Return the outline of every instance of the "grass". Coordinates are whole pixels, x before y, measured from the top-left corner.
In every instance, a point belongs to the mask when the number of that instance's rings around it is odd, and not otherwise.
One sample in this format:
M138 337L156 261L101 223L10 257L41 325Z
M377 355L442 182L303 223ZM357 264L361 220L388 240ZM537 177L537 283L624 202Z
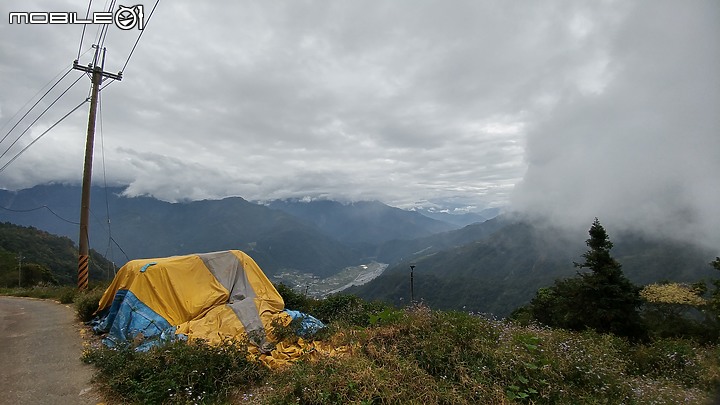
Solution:
M552 404L562 403L587 404L609 403L648 404L706 403L719 383L717 346L702 346L679 340L662 340L649 345L634 345L621 338L592 332L578 333L533 326L525 327L503 321L492 320L463 313L432 311L422 306L404 311L403 318L390 325L344 331L346 343L356 343L361 348L349 359L327 359L313 363L303 363L271 375L273 390L264 394L262 402L270 404L384 403L491 404L517 403Z
M5 295L23 297L28 297L42 299L51 299L56 300L64 304L68 304L73 302L77 289L75 286L61 286L46 284L40 284L30 287L0 288L0 295Z
M282 370L268 371L247 359L245 346L212 348L202 344L177 343L145 353L97 348L86 353L85 359L98 367L97 377L122 403L233 403L280 404L475 404L703 404L709 402L720 381L720 351L717 345L702 345L683 339L662 339L649 344L633 344L622 338L591 332L580 333L490 319L466 313L435 311L421 305L409 309L367 313L368 318L375 317L370 326L351 325L343 315L323 338L335 345L348 345L355 348L349 355L300 361ZM358 319L358 310L353 309L348 319Z
M658 339L646 344L636 344L615 336L588 331L581 333L491 319L466 313L435 311L421 305L399 310L346 296L334 296L325 300L314 300L296 296L289 299L295 306L329 323L330 327L314 337L338 346L346 345L354 348L349 355L300 361L282 370L270 371L248 357L247 342L228 342L216 348L199 342L187 343L180 341L141 354L128 348L110 349L100 346L85 350L83 360L97 367L95 380L115 402L160 404L165 403L225 404L229 403L280 404L661 404L710 404L720 384L720 346L675 338ZM74 289L42 287L10 291L15 295L68 300L71 295L81 320L95 309L102 289L77 294ZM284 330L278 330L278 337L287 340L296 339L292 323Z
M24 297L55 300L63 304L70 304L76 302L77 297L90 295L97 296L98 301L109 284L106 282L98 284L93 283L87 291L78 291L77 287L69 285L59 286L45 283L41 283L31 287L0 288L0 295L8 295L16 297ZM97 302L95 302L95 307L93 310L97 309Z
M215 403L227 397L231 390L237 386L257 383L268 372L262 365L248 359L247 342L228 342L216 347L210 346L199 341L191 342L177 341L160 348L144 353L134 351L130 346L111 349L103 347L85 351L82 358L84 362L95 365L98 371L94 381L121 398L123 403L153 404L172 403L176 404Z

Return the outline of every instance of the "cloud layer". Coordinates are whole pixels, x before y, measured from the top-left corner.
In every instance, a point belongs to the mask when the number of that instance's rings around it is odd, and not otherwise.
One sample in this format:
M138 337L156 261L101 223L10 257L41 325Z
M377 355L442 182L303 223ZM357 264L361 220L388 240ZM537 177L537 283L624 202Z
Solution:
M712 45L720 35L720 4L707 2L704 7L686 7L667 2L652 2L638 5L630 11L623 25L607 43L605 50L609 62L606 68L609 79L600 91L583 94L582 89L564 97L545 118L528 135L526 154L528 169L513 198L514 208L549 216L553 221L573 226L583 222L589 224L595 215L615 229L642 228L653 234L696 239L716 248L720 247L720 122L720 48Z
M396 206L450 202L455 206L507 206L545 215L573 226L587 226L595 215L614 224L637 223L649 229L677 229L687 222L703 227L707 237L718 241L718 173L720 169L718 55L719 4L713 1L626 1L516 3L503 1L416 1L274 2L252 1L223 4L180 0L160 3L124 73L124 79L102 90L102 128L96 143L95 180L129 185L128 194L149 194L171 201L236 195L259 200L303 196L355 200L377 199ZM89 63L97 27L90 25L80 45L81 26L12 25L0 23L0 55L0 120L3 136L14 123L11 117L43 85L81 53L80 63ZM87 109L82 109L54 129L0 174L0 187L13 189L50 181L79 183L81 177ZM85 78L0 159L0 166L88 95L89 82ZM106 70L121 70L138 33L114 28L108 32ZM83 15L88 3L79 1L3 1L0 15L13 11L75 11ZM2 153L18 133L17 129L0 146ZM154 2L146 2L146 16Z

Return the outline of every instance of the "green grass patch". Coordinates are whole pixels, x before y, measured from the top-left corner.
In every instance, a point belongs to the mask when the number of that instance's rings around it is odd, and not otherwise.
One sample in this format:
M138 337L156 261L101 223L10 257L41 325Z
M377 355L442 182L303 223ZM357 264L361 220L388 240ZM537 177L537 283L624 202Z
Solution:
M112 349L103 347L86 351L83 356L83 361L95 365L98 371L94 379L97 383L107 388L124 403L161 404L165 403L184 404L206 404L223 403L231 392L238 386L253 384L261 380L267 372L263 366L248 359L247 345L243 342L228 342L215 348L199 341L189 343L178 341L144 352L136 352L130 346Z
M64 304L72 303L77 290L77 288L73 286L61 286L41 283L37 285L29 287L0 288L0 295L5 295L21 297L26 297L42 299L51 299L56 300Z
M98 308L100 299L101 299L104 293L104 289L97 288L75 293L73 301L77 316L80 321L85 322L90 321L93 317L95 312Z
M106 386L125 403L236 403L250 401L257 404L442 404L644 404L709 403L720 381L720 351L717 345L703 345L680 339L665 339L646 344L633 343L624 338L590 331L575 332L490 319L460 312L433 311L421 305L401 310L354 305L356 298L336 298L314 306L317 315L333 318L328 331L314 338L354 347L352 354L341 357L323 357L316 361L302 361L281 370L270 371L246 359L246 347L209 347L203 344L178 342L146 353L137 353L129 349L93 349L85 355L85 360L98 366L97 380ZM292 339L293 324L279 332L284 339Z

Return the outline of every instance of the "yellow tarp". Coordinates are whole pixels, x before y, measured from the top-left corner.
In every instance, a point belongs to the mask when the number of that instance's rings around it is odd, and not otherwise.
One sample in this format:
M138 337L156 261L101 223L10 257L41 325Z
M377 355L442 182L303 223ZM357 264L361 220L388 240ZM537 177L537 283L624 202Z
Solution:
M114 328L127 331L134 315L135 307L145 306L138 313L139 325L150 316L159 316L175 329L175 333L185 335L190 339L201 339L215 345L227 340L239 340L247 336L259 346L252 349L253 355L269 367L275 368L305 356L315 358L321 355L335 355L348 350L344 348L334 348L320 342L310 342L300 339L295 343L281 342L273 345L272 326L273 320L280 318L280 323L287 325L291 317L285 313L283 299L253 259L240 250L161 258L134 260L122 267L100 301L98 313L120 306L115 298L118 291L127 290L138 299L129 304L133 309L119 318L124 324Z
M100 301L98 312L109 309L119 289L130 291L142 303L177 329L177 333L182 333L191 338L199 338L214 342L227 338L235 338L248 329L265 333L270 327L273 316L284 309L283 299L252 258L240 251L230 251L163 258L132 260L122 267Z

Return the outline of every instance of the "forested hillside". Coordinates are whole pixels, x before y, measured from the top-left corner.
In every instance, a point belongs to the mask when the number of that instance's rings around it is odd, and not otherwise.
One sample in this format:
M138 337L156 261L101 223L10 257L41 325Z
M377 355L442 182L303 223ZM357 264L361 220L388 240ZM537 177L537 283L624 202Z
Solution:
M78 253L77 248L69 238L57 236L35 228L20 226L8 223L0 223L0 287L27 286L43 282L54 284L75 284L76 280ZM113 265L98 253L91 249L90 256L90 280L104 280L114 277Z
M414 291L416 300L421 300L433 308L466 310L506 316L514 309L528 302L539 288L551 285L555 279L573 276L577 272L572 263L579 260L584 248L582 235L575 240L561 230L553 227L536 225L523 221L506 221L505 226L481 240L450 249L439 251L429 251L424 255L412 255L400 263L387 269L384 274L367 284L350 290L366 299L378 299L400 305L410 300L410 264L414 265ZM714 276L708 263L717 255L714 251L687 243L656 239L636 234L613 235L616 245L614 252L629 279L640 285L667 280L678 282L693 282Z

